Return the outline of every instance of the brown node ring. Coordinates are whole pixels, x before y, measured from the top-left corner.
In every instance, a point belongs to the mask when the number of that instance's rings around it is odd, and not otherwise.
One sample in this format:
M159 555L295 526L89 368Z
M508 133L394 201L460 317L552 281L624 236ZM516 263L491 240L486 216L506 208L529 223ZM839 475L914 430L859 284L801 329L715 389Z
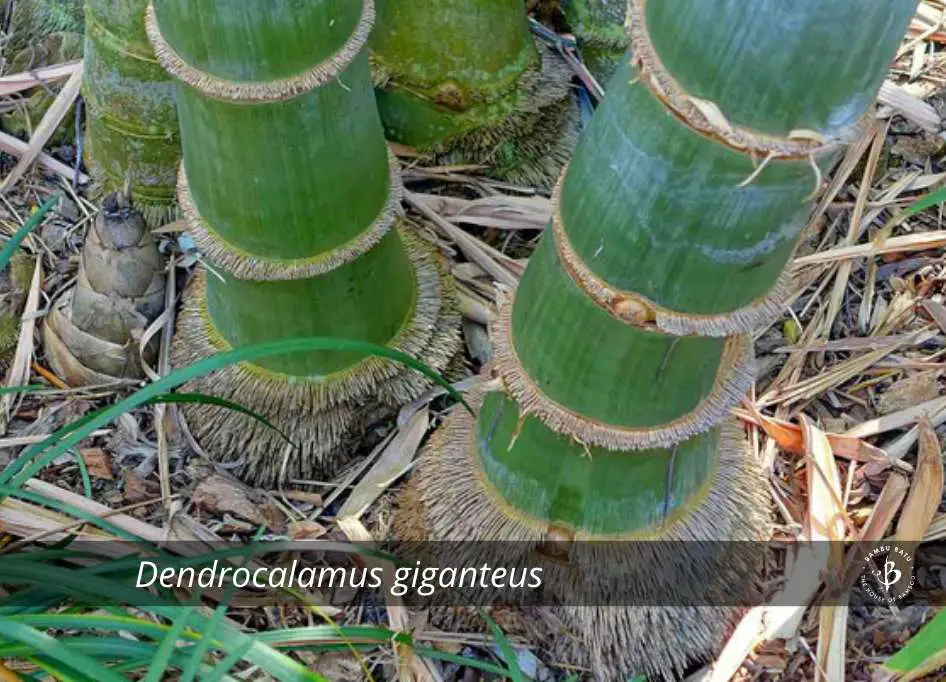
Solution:
M750 332L772 322L780 316L790 295L794 278L789 268L784 271L769 292L742 308L715 315L703 315L679 312L661 306L637 293L618 289L591 271L572 245L566 231L560 208L562 187L567 171L567 167L553 191L552 200L553 211L552 230L556 250L563 268L576 285L598 305L619 321L639 327L652 329L679 336L723 337Z
M348 242L326 252L300 259L283 259L263 257L246 252L225 240L201 215L191 192L183 162L179 166L178 189L178 199L188 230L200 251L217 266L221 267L238 279L273 281L299 279L325 274L354 261L377 245L391 229L400 215L400 206L403 196L399 162L389 149L390 178L389 195L377 218L366 230Z
M702 433L725 420L731 411L747 394L754 382L754 357L751 337L743 334L733 335L726 339L719 369L710 393L690 412L670 422L649 427L627 427L602 423L573 411L550 398L530 378L516 352L512 335L512 315L514 294L510 293L500 304L500 310L490 330L495 352L494 371L508 393L519 405L521 413L538 418L550 429L585 445L602 447L613 451L642 450L669 447Z
M186 62L164 38L157 20L153 2L149 2L145 16L146 32L159 62L171 75L204 94L215 99L238 102L271 102L291 99L332 82L350 65L365 46L375 21L375 0L363 0L362 14L353 32L344 45L329 58L301 73L277 80L256 82L244 81L233 81L215 76L200 70Z
M779 159L803 159L819 153L831 151L862 136L873 118L869 112L841 135L828 139L813 131L792 131L786 136L769 135L730 123L716 104L693 96L670 74L660 59L647 31L645 16L646 0L628 0L627 30L631 43L632 66L636 67L639 75L637 79L648 87L656 98L669 108L672 113L687 126L736 150L756 158Z

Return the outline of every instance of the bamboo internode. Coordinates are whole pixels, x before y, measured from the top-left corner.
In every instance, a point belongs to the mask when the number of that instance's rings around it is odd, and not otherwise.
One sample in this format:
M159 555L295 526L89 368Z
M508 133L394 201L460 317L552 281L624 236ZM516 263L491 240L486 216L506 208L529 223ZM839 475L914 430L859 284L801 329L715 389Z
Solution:
M177 188L186 223L209 264L187 289L173 349L173 363L178 366L245 345L287 338L324 336L369 341L417 357L439 372L447 366L460 347L454 290L438 254L400 219L402 188L398 163L387 149L371 86L365 43L374 19L374 0L357 4L311 3L302 8L290 0L274 0L276 7L255 3L193 3L188 0L167 0L149 7L147 28L159 60L176 77L184 156ZM239 474L261 484L328 476L353 453L344 444L377 415L415 398L430 385L421 375L389 360L341 352L313 351L241 363L194 382L192 389L236 402L265 417L299 445L285 458L283 436L255 420L226 413L209 404L185 409L194 436L216 460L239 463Z

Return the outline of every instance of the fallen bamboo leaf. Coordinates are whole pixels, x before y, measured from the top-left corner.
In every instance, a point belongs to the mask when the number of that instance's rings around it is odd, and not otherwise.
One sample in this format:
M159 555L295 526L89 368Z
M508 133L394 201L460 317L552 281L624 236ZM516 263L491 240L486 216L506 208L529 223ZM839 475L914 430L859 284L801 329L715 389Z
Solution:
M943 247L946 243L946 231L942 230L925 232L890 238L878 243L874 243L841 247L824 251L795 259L794 267L831 263L858 258L871 257L887 254L929 250Z
M909 480L899 472L891 472L867 520L861 530L857 543L848 550L845 560L842 579L839 587L843 589L852 585L864 571L863 559L867 552L870 544L882 540L886 535L909 490Z
M915 424L920 417L933 418L942 412L946 411L946 397L939 397L902 410L885 415L862 423L848 430L844 435L849 437L862 438L876 435Z
M898 459L904 457L910 450L917 441L919 434L919 426L914 426L905 434L884 448L891 457ZM934 428L945 422L946 422L946 408L931 414L928 413L924 415L929 419Z
M45 145L61 122L79 94L83 76L83 67L80 62L34 131L26 150L13 169L0 185L0 195L4 194L15 185L41 153Z
M742 420L762 428L765 433L776 442L781 449L791 454L802 455L806 453L801 427L784 421L768 417L753 409L752 411L734 410L735 414ZM889 466L896 463L881 449L853 436L829 433L825 433L834 454L845 459L866 463L880 464Z
M213 473L201 481L193 492L191 501L197 506L213 513L229 513L262 527L280 532L286 527L286 518L276 505L269 501L261 491L251 488L229 475L222 473Z
M906 118L928 132L933 133L938 133L943 125L940 117L932 106L915 97L901 87L888 80L883 83L878 96L878 101L882 104L891 107L899 112Z
M821 606L819 612L819 627L817 645L817 656L815 672L815 682L842 682L845 678L845 657L848 609L847 604L839 605Z
M398 478L410 468L422 440L427 431L429 423L429 411L424 408L416 411L406 424L400 427L397 434L386 447L368 473L356 486L336 516L358 519L379 496Z
M944 482L944 472L941 449L937 435L929 419L922 417L918 425L919 447L915 474L912 485L897 526L896 539L902 542L919 542L925 535L937 512L943 498Z
M86 448L78 450L91 476L103 480L114 480L114 476L112 470L112 461L108 454L101 448Z
M80 172L76 175L76 170L57 160L45 153L40 153L36 159L37 163L45 169L58 175L71 183L75 177L79 185L86 185L90 183L89 176ZM0 150L17 157L22 157L27 151L30 145L5 132L0 132Z
M802 430L808 463L807 472L808 495L807 538L812 541L822 540L835 543L844 539L846 512L841 503L842 489L833 451L830 442L822 431L816 427L810 419L802 415Z

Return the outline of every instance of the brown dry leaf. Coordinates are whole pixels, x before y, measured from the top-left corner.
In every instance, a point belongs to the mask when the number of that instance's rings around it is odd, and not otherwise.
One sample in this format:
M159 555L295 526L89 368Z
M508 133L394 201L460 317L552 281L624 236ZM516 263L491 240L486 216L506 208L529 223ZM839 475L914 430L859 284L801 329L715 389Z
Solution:
M874 419L861 423L845 432L845 436L864 438L915 424L920 417L927 416L935 422L946 413L946 397L939 397L932 400Z
M114 480L111 457L101 448L88 448L79 450L90 476L104 480Z
M43 148L72 106L79 94L83 77L83 64L78 63L68 80L34 131L26 150L16 165L0 185L0 195L4 194L15 185L42 152Z
M830 542L826 569L839 569L843 558L843 548L840 543L845 535L845 511L841 505L842 489L832 449L828 438L807 417L802 416L802 431L807 453L808 515L806 526L809 540ZM828 606L821 608L819 615L819 635L817 645L817 664L815 672L815 681L828 680L832 682L843 680L847 606Z
M192 502L210 513L231 514L260 526L265 526L279 533L285 528L286 519L282 512L259 490L250 488L233 477L215 472L200 482L192 494Z
M301 540L310 540L317 539L326 535L327 529L319 523L308 520L296 522L290 523L288 531L290 539L294 541Z
M807 474L808 496L808 514L806 525L808 539L814 541L818 540L837 541L844 540L846 511L841 507L842 489L833 451L830 442L824 433L814 425L813 421L802 415L802 433L808 459Z
M805 534L790 556L784 585L769 605L755 607L746 613L720 653L715 663L697 678L702 682L729 682L755 647L770 639L790 639L795 637L807 607L816 596L822 584L822 575L827 568L839 566L843 558L841 542L834 542L829 546L823 540L842 540L845 533L845 513L841 505L841 485L829 439L807 418L802 416L802 435L805 453L808 459L808 512L805 525ZM843 669L843 642L835 632L844 630L834 625L845 616L836 612L827 612L824 639L819 644L819 662L835 669L839 666ZM847 607L832 607L843 611Z
M897 540L904 542L920 541L925 535L934 517L943 498L944 482L944 470L941 450L936 432L928 418L922 417L918 424L919 448L915 476L895 533Z
M140 477L131 470L122 470L122 477L125 500L129 503L135 503L156 498L159 494L159 487L156 483L148 481Z
M406 424L400 427L397 434L386 447L365 477L359 482L337 514L338 517L346 517L359 518L378 497L398 478L410 468L422 440L426 433L429 422L429 411L425 408L416 411Z
M792 454L801 455L806 454L801 427L781 420L770 418L756 411L744 414L737 410L739 417L762 428L769 437L776 441L779 447ZM859 462L889 465L891 460L884 451L856 437L845 435L826 433L831 449L836 456Z
M877 404L878 414L885 415L910 408L922 403L936 399L940 396L938 381L936 372L922 372L900 381L896 382L880 396Z

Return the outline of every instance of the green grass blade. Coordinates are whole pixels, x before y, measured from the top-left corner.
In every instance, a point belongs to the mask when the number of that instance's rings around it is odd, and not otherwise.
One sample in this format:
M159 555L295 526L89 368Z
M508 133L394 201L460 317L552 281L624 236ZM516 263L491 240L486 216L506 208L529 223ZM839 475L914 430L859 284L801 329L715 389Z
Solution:
M112 672L106 667L94 659L71 648L61 641L43 632L23 624L5 620L0 620L0 635L8 639L18 641L28 646L37 653L64 664L98 682L125 682L124 678Z
M193 607L184 607L177 618L175 618L170 629L163 638L143 682L161 682L165 673L168 669L171 657L179 643L184 630L193 610Z
M50 387L42 384L30 384L32 385L18 386L8 386L0 387L0 396L19 393L33 393L50 390L57 390L55 389L50 389Z
M946 666L946 610L942 610L915 635L909 641L900 651L888 659L883 665L887 671L901 675L911 674L911 680L931 673L938 668Z
M425 364L410 356L392 349L367 342L320 337L304 339L292 339L248 346L236 349L207 358L179 370L143 388L116 404L94 413L81 420L81 426L68 425L40 443L30 446L0 474L0 484L11 482L15 486L20 486L48 463L70 448L75 446L95 430L128 411L140 406L157 397L167 393L192 380L228 366L242 362L251 362L262 358L291 353L320 350L344 351L386 358L420 372L443 388L456 400L461 403L472 413L471 408L447 380Z
M200 393L169 393L150 400L147 404L169 403L176 404L207 404L230 410L250 417L277 433L297 450L299 446L291 440L288 435L260 414L238 403L214 396Z
M946 202L946 187L942 187L932 192L925 195L906 208L901 215L901 219L908 218L932 207Z
M73 450L73 454L80 472L80 476L82 481L84 496L90 500L92 497L92 486L90 477L87 466L81 454L78 450Z
M78 571L49 566L17 565L4 566L4 577L13 582L44 585L48 590L56 590L73 597L80 595L88 603L96 603L106 599L112 603L139 604L146 602L152 604L144 608L151 613L173 621L179 614L180 605L149 594L147 600L143 599L146 595L143 591L103 578ZM314 682L328 682L323 676L306 668L282 653L249 635L243 633L223 622L219 627L219 649L230 652L248 642L252 643L244 657L283 682L293 682L307 680ZM194 630L199 632L205 629L209 619L198 612L192 616Z
M519 666L517 655L501 628L491 617L485 609L480 609L480 614L488 624L496 639L508 667L508 674L514 682L524 682L524 676Z
M54 680L58 682L91 682L91 678L83 677L64 666L58 665L54 662L40 656L26 656L25 659L36 666Z
M505 678L510 676L510 671L506 668L489 662L448 653L433 648L423 647L414 647L413 651L416 655L430 659L453 663L467 667L477 669L483 672L497 675Z
M228 588L223 600L214 611L204 631L202 639L194 648L186 666L181 672L179 682L192 682L196 676L203 663L205 657L209 651L215 634L219 625L226 613L230 594L232 590Z
M250 647L251 642L248 642L243 645L229 654L221 663L216 666L206 675L202 679L208 682L218 682L225 677L232 667L241 660Z
M9 238L0 253L0 270L6 268L16 251L28 235L38 226L45 216L58 202L58 197L53 197L41 205L15 234Z

